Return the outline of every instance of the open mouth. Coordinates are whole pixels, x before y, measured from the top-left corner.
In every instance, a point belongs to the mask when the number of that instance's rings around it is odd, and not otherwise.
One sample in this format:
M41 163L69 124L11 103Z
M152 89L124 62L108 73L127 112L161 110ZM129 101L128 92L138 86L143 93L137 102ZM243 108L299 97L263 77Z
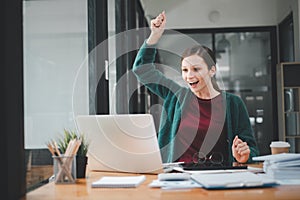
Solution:
M195 81L197 82L193 82L189 83L191 87L192 86L197 85L199 81Z

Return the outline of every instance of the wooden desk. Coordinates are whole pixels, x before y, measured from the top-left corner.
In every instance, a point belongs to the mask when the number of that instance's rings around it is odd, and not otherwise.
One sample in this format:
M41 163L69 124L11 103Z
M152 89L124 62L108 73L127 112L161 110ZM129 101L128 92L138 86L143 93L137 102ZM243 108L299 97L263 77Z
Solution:
M40 186L48 179L53 175L53 165L44 165L38 166L32 165L34 166L31 166L30 170L27 171L26 176L26 183L27 191L30 191Z
M264 199L264 200L277 199L287 200L288 199L300 199L300 185L296 186L280 186L272 188L268 188L242 189L220 190L191 189L183 190L164 190L157 188L149 188L148 184L158 176L154 175L146 175L146 180L143 184L136 188L91 188L91 183L103 176L112 176L135 175L137 174L98 172L87 172L87 179L78 179L76 184L58 185L53 182L47 184L31 192L27 193L26 200L34 200L75 199L120 199L124 200L128 199L132 200L163 199L169 200L184 199L192 200L193 199L211 199L218 200L235 199L242 200L249 199L253 200Z

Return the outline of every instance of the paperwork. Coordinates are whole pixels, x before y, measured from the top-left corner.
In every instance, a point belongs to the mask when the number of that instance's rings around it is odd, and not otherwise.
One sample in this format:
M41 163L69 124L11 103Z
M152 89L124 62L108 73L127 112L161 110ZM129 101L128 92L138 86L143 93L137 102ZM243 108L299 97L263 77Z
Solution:
M233 173L228 173L206 174L192 174L191 177L193 180L201 185L206 189L219 189L238 188L242 188L263 187L269 187L276 186L277 182L273 179L264 177L257 174L255 174L251 172L237 172Z
M298 153L282 153L280 154L268 155L253 157L253 160L256 161L270 161L275 163L282 162L294 161L296 160L300 161L300 154Z
M107 188L130 188L139 186L139 185L147 178L143 175L139 176L106 176L94 182L93 181L91 186L94 188L100 187Z
M158 179L152 181L149 185L149 187L153 187L165 189L187 189L194 188L217 189L242 188L263 187L270 187L278 185L277 181L269 177L264 174L258 174L245 170L206 170L194 172L187 173L182 171L182 177L179 172L174 173L166 173L158 174Z
M169 190L174 189L186 189L199 188L203 187L201 185L197 183L190 179L191 180L177 181L167 181L153 180L149 185L149 187L165 189Z
M258 161L264 161L263 165L263 169L266 174L271 177L277 180L292 180L298 179L300 185L300 154L292 153L282 153L280 154L268 155L264 156L254 157L253 160Z
M149 185L149 187L165 189L171 190L172 189L185 189L198 188L202 186L192 180L190 174L184 173L162 173L157 175L158 179L157 180L153 180Z

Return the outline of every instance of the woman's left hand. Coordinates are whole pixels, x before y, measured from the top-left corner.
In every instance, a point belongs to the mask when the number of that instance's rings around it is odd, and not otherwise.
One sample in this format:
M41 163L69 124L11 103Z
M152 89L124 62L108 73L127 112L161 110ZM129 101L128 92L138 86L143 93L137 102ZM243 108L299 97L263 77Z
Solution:
M250 149L246 142L244 142L236 136L235 137L233 141L232 148L233 157L239 162L242 163L248 162L247 161L249 158L250 153Z

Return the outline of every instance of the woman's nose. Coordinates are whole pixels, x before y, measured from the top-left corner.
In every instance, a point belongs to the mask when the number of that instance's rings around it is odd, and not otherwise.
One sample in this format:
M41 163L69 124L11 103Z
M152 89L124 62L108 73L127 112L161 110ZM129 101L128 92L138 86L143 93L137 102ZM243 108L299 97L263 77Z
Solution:
M187 77L194 77L195 76L195 72L194 72L190 70L187 72Z

